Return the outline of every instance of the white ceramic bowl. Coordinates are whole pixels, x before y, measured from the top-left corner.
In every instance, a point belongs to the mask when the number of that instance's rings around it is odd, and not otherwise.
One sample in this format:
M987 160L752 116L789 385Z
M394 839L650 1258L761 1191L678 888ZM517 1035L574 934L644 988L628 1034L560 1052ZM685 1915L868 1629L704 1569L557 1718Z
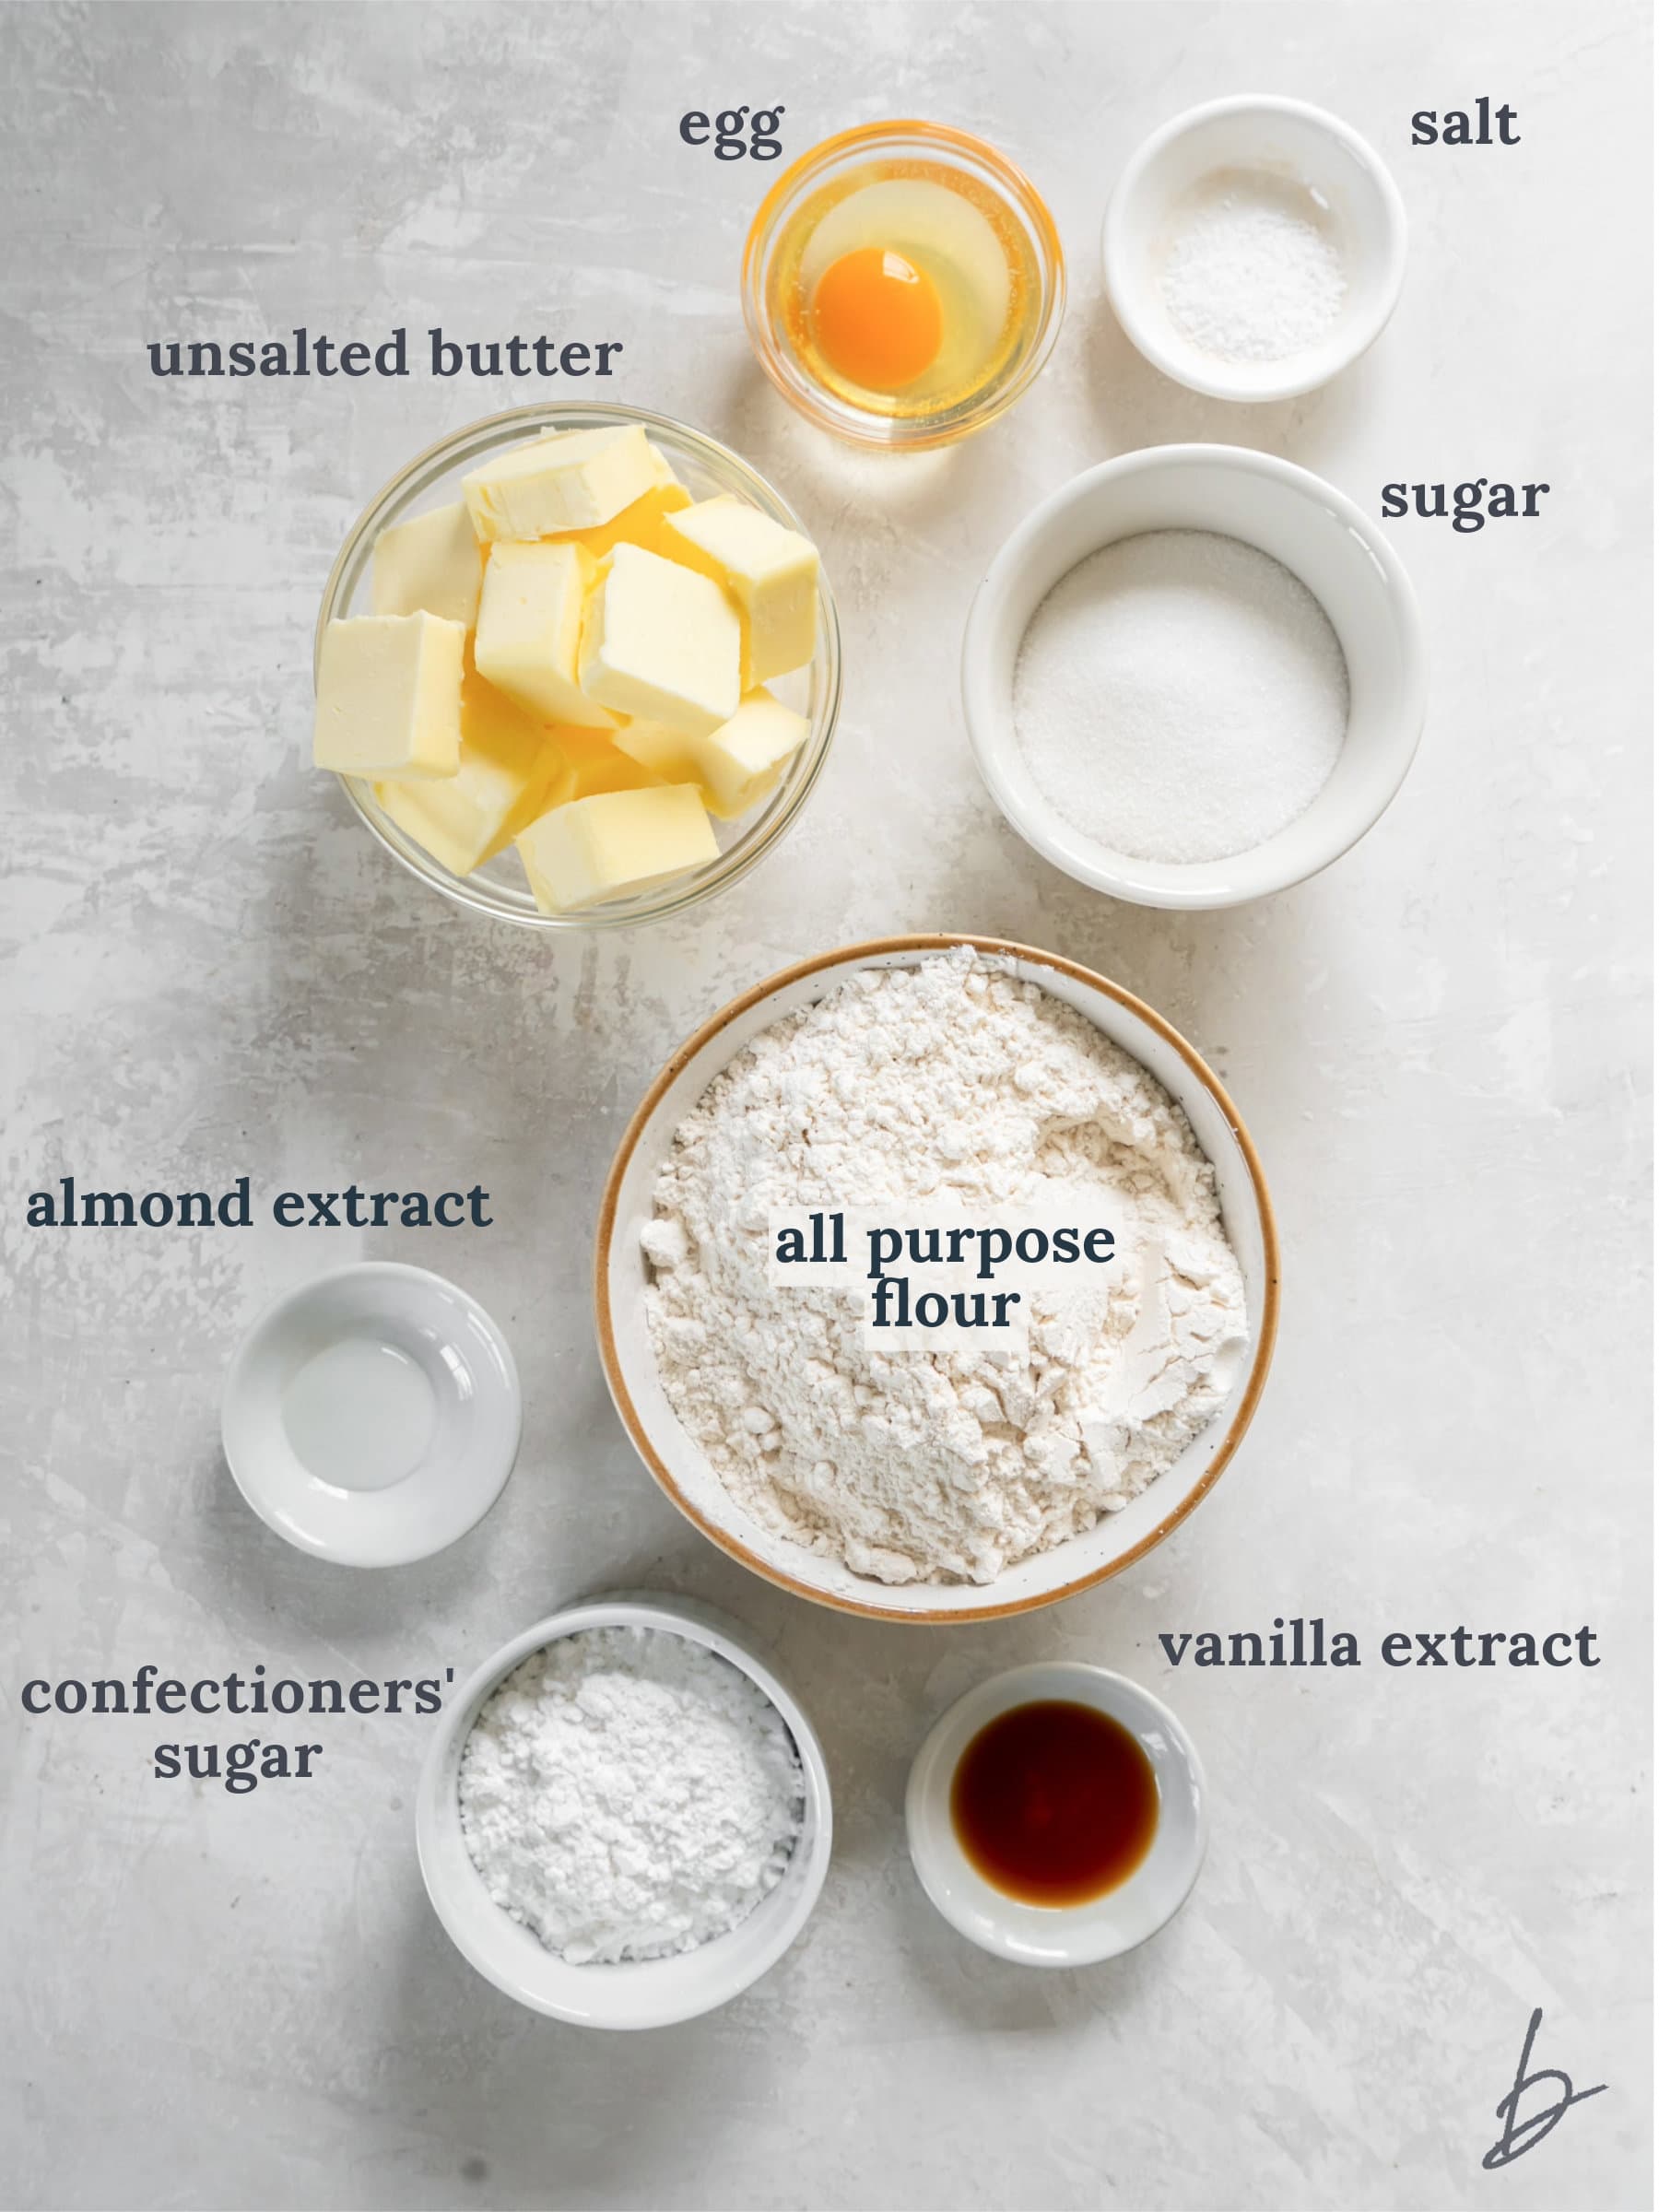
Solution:
M500 1329L468 1294L422 1268L390 1263L365 1263L330 1273L276 1301L253 1324L231 1360L221 1406L222 1446L232 1475L246 1501L277 1535L313 1556L360 1568L406 1564L441 1550L472 1528L497 1499L514 1464L521 1435L521 1394L515 1362ZM311 1363L343 1356L347 1364L330 1372ZM380 1398L382 1364L393 1387L390 1399Z
M1010 824L1038 851L1074 878L1122 900L1167 908L1218 908L1240 903L1298 884L1337 859L1378 820L1400 786L1416 752L1426 710L1426 660L1415 593L1392 545L1351 500L1315 475L1277 457L1240 448L1194 444L1146 449L1100 465L1071 479L1030 514L997 553L970 608L962 657L963 704L970 740L982 778ZM1265 551L1295 574L1324 606L1347 659L1351 705L1343 749L1326 784L1301 816L1265 841L1229 859L1164 864L1119 853L1084 835L1050 805L1036 784L1018 745L1014 714L1015 670L1025 631L1045 596L1077 564L1106 545L1164 529L1205 531L1230 536Z
M1112 194L1105 219L1102 247L1106 288L1118 321L1137 349L1162 372L1193 390L1224 399L1254 403L1280 399L1313 390L1347 367L1371 345L1392 314L1403 283L1407 242L1405 209L1393 178L1368 143L1341 120L1300 100L1242 95L1208 103L1179 115L1147 139L1131 158ZM1345 263L1348 288L1340 315L1319 343L1274 361L1231 361L1199 348L1172 321L1162 300L1159 277L1184 202L1213 174L1228 171L1252 171L1311 194Z
M931 1901L953 1926L984 1949L1024 1964L1053 1968L1079 1967L1116 1957L1151 1937L1181 1909L1197 1879L1207 1844L1207 1806L1204 1777L1196 1751L1174 1714L1151 1694L1122 1676L1080 1663L1038 1663L998 1675L961 1698L934 1726L912 1763L904 1806L912 1865ZM949 1804L953 1775L964 1751L982 1728L1016 1706L1050 1700L1088 1705L1112 1717L1136 1738L1151 1763L1159 1794L1159 1823L1146 1858L1121 1885L1086 1904L1060 1908L1033 1906L1008 1896L985 1880L966 1856L956 1836Z
M541 2014L593 2029L632 2030L665 2026L709 2012L741 1994L775 1963L803 1929L821 1891L831 1852L832 1822L829 1777L818 1738L796 1699L726 1617L691 1599L621 1592L573 1605L525 1630L484 1663L448 1703L427 1754L417 1791L416 1823L419 1863L430 1901L449 1936L468 1961L505 1994ZM502 1678L530 1654L562 1636L607 1627L639 1627L677 1634L719 1654L750 1678L780 1712L799 1754L805 1788L804 1829L781 1880L738 1927L687 1953L639 1962L572 1965L558 1957L491 1900L466 1851L459 1812L458 1777L465 1745L480 1708Z
M1278 1309L1278 1253L1271 1204L1255 1148L1223 1088L1192 1046L1148 1007L1120 987L1062 958L999 939L960 935L894 937L853 946L796 964L730 1003L676 1052L645 1095L619 1145L601 1204L595 1254L595 1314L601 1354L614 1401L638 1451L672 1501L720 1547L767 1580L833 1608L871 1617L936 1624L1001 1617L1045 1606L1122 1571L1160 1541L1198 1504L1237 1450L1255 1409L1271 1359ZM1014 1565L990 1584L880 1584L761 1526L736 1503L668 1406L657 1371L645 1310L649 1271L641 1245L661 1168L681 1120L722 1069L764 1029L865 968L914 965L965 942L1056 995L1146 1065L1185 1111L1199 1144L1215 1166L1224 1222L1243 1273L1250 1333L1248 1353L1228 1401L1206 1431L1131 1504L1065 1544Z

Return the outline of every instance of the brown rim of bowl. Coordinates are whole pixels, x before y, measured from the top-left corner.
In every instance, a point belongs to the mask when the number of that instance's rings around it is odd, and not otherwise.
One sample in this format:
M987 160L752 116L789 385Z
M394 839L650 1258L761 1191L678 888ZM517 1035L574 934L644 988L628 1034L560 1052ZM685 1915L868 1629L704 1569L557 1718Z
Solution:
M650 1086L628 1124L606 1178L596 1228L594 1269L595 1322L602 1361L614 1405L640 1457L679 1512L720 1549L775 1586L846 1614L908 1624L947 1625L1007 1618L1054 1605L1121 1573L1159 1544L1196 1509L1237 1452L1260 1400L1276 1343L1279 1300L1279 1249L1272 1203L1254 1143L1223 1085L1198 1053L1169 1022L1135 995L1083 966L1058 955L1000 938L952 933L903 935L856 943L791 964L731 1000L676 1049ZM1030 962L1098 988L1147 1024L1174 1049L1219 1107L1239 1146L1251 1179L1263 1236L1265 1278L1261 1324L1246 1387L1225 1436L1204 1477L1180 1505L1123 1557L1050 1592L997 1604L936 1610L901 1609L830 1594L775 1568L692 1507L653 1447L621 1374L611 1315L606 1263L622 1178L648 1121L666 1089L703 1046L743 1014L780 990L827 969L872 961L895 953L939 953L960 944L990 956Z

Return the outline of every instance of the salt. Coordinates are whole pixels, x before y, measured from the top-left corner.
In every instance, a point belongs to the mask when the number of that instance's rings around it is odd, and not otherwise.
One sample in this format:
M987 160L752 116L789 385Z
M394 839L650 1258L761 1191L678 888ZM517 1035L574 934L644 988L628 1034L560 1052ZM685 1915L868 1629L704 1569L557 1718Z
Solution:
M1238 539L1206 532L1169 531L1135 535L1105 547L1067 572L1037 609L1021 645L1015 677L1015 734L1032 778L1045 800L1083 836L1128 857L1175 864L1217 861L1260 845L1303 814L1325 784L1342 749L1348 713L1347 671L1340 644L1319 602L1281 563Z
M1323 210L1307 190L1265 175L1224 171L1206 181L1177 217L1175 233L1159 279L1163 302L1173 324L1199 350L1234 363L1270 363L1307 351L1326 336L1342 313L1347 288L1343 257L1322 226Z

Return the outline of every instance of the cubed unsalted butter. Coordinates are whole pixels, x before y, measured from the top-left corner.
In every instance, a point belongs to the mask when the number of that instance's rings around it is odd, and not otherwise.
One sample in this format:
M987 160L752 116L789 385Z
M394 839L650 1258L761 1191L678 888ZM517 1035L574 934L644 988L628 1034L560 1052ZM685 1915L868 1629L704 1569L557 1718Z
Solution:
M634 720L614 733L615 747L670 782L696 782L707 810L721 819L735 819L749 810L774 787L807 733L807 722L760 687L744 697L735 716L709 736L691 739L654 723Z
M549 806L610 791L636 789L658 782L695 780L688 776L665 776L639 759L624 752L612 741L617 733L605 733L560 724L548 733L561 760L561 771L555 781Z
M648 441L657 483L678 485L681 481L670 462L658 446Z
M546 720L594 727L612 727L616 717L584 694L577 677L584 605L596 573L593 556L575 541L492 543L486 565L475 642L475 659L480 674L529 712Z
M621 543L603 561L584 615L579 667L581 687L589 699L621 714L637 715L694 736L711 734L735 712L739 700L740 628L735 606L721 586L704 575L636 547Z
M471 629L477 619L483 569L480 548L464 502L455 502L381 531L375 541L372 558L372 610L376 615L401 616L423 610Z
M332 621L324 630L320 658L313 735L313 758L316 767L369 779L453 776L459 768L462 685L466 630L461 625L423 611L402 617L371 616Z
M524 830L516 841L536 903L547 912L565 912L648 889L718 857L719 847L695 784L686 784L600 794L558 806Z
M628 543L656 553L660 558L674 558L664 525L665 516L690 507L690 495L682 485L671 483L653 486L607 524L558 541L581 543L597 560L609 553L618 544Z
M657 465L641 426L630 425L542 437L500 453L463 479L463 492L478 540L533 540L551 534L594 528L608 522L658 482Z
M670 558L681 560L724 585L736 601L743 617L744 663L741 681L745 689L806 665L816 651L818 556L813 544L735 496L723 496L700 501L664 520Z
M454 875L467 875L500 852L524 827L546 808L550 786L565 766L563 754L547 725L533 719L474 671L467 671L462 687L460 765L454 777L415 782L386 781L375 784L377 797L392 820Z
M647 440L653 473L653 481L660 485L679 485L681 481L668 459L655 443ZM549 440L567 438L574 433L551 428L539 432L540 440L545 442Z

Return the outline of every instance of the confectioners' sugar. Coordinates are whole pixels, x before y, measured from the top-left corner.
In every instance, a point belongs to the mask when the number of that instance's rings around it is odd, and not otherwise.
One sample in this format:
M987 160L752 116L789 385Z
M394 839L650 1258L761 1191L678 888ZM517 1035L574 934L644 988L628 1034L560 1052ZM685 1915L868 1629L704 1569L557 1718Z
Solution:
M1175 1460L1223 1404L1241 1361L1247 1333L1241 1274L1220 1221L1214 1174L1180 1109L1144 1067L1050 994L960 947L906 969L867 970L760 1033L710 1087L681 1125L661 1173L643 1243L654 1273L647 1301L658 1370L670 1405L736 1500L763 1525L882 1582L990 1581L1012 1562L1070 1539L1126 1503ZM944 1200L972 1208L1071 1206L1113 1219L1123 1259L1077 1288L1035 1300L1027 1358L974 1349L877 1351L865 1340L858 1300L829 1286L796 1288L769 1280L769 1216L806 1208L844 1209Z
M1082 560L1047 594L1029 626L1016 666L1016 738L1041 796L1085 836L1127 856L1169 863L1199 863L1232 856L1263 842L1302 815L1324 785L1342 749L1349 711L1347 665L1331 623L1312 594L1281 564L1241 540L1206 532L1163 531L1122 539Z
M647 1959L690 1949L739 1924L780 1879L801 1828L803 1792L798 1756L780 1715L751 1679L712 1650L674 1633L641 1628L601 1628L561 1638L534 1653L511 1673L484 1704L463 1752L458 1793L466 1849L495 1901L570 1963Z

